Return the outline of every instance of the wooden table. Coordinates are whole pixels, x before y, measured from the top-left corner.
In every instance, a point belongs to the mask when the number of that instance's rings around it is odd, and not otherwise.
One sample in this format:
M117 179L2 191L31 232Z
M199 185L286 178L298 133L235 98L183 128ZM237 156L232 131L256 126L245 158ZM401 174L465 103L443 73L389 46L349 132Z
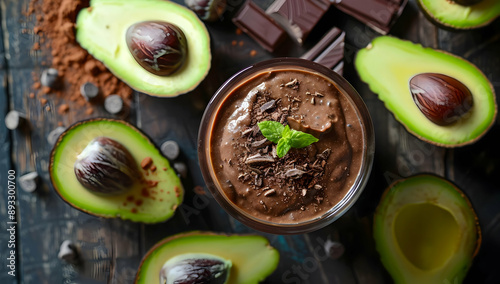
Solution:
M147 225L114 219L102 219L77 211L62 201L52 188L48 174L48 161L51 148L45 136L61 122L66 126L89 116L74 112L64 116L57 115L57 99L49 99L50 110L41 107L39 102L28 98L32 83L32 73L41 74L41 62L50 52L34 52L31 48L35 39L33 35L25 32L33 27L33 20L25 17L22 12L27 10L28 0L1 0L0 75L0 160L0 265L0 283L132 283L141 258L153 244L172 234L193 230L206 230L229 233L257 233L229 217L210 195L195 194L194 187L205 187L197 161L197 132L201 116L209 98L222 83L235 72L255 62L273 57L245 35L237 35L230 19L243 0L228 0L229 8L224 21L208 25L212 40L213 65L207 80L192 93L169 99L159 99L135 93L132 110L127 119L138 126L159 145L166 140L176 140L181 147L182 153L180 160L189 166L189 176L183 180L186 191L185 201L173 219L161 224ZM348 213L331 225L314 233L293 236L265 235L281 253L279 268L267 279L266 283L391 283L391 279L381 264L372 239L372 219L374 210L384 189L395 179L423 172L433 173L450 179L466 192L475 207L483 232L483 245L466 278L466 283L500 283L500 147L500 127L497 122L485 137L473 145L455 149L443 149L421 141L409 134L359 78L352 64L357 50L365 46L378 34L358 22L335 11L329 11L329 18L321 22L324 31L334 25L346 30L345 78L352 83L364 99L373 117L376 134L376 152L373 170L369 182L360 199ZM482 69L500 94L500 20L485 28L472 31L447 31L436 27L423 16L414 0L410 2L391 34L465 57ZM8 170L15 170L17 178L29 171L38 171L42 178L42 190L34 195L17 189L16 277L8 275L7 260L10 250L7 245L10 237L6 206L8 197L7 188ZM57 258L59 246L66 239L74 241L80 248L84 263L83 267L75 267ZM31 125L31 131L7 131L3 119L10 108L26 112ZM327 239L340 241L346 248L345 254L337 260L324 257L322 246ZM304 50L296 47L276 55L298 56ZM99 107L90 117L113 117ZM263 8L267 7L272 0L254 1ZM231 45L232 40L243 41L243 46ZM248 56L252 48L258 52L254 57Z

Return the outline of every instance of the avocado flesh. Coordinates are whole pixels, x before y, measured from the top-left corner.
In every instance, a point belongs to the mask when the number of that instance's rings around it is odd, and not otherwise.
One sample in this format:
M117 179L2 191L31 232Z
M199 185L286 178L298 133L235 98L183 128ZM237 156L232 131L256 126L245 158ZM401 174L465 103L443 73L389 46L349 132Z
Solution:
M184 192L179 178L167 160L147 137L143 135L140 131L129 124L121 121L105 119L93 119L75 124L61 135L52 152L49 170L53 186L62 199L74 207L89 214L107 218L118 217L136 222L153 223L165 221L173 215L176 209L182 203ZM113 196L96 194L87 189L78 181L74 172L74 164L78 156L91 140L101 135L115 140L123 145L132 155L145 180L153 183L136 181L128 192ZM145 157L151 157L157 171L146 173L140 166Z
M474 5L468 6L462 6L451 0L419 0L419 4L427 15L436 22L442 25L458 29L468 29L480 27L488 24L500 15L500 1L496 0L484 0Z
M368 84L371 90L378 95L379 99L383 101L388 110L392 112L397 120L405 126L407 130L423 140L440 146L449 147L459 146L471 143L481 137L491 126L495 120L497 109L494 90L491 84L481 71L471 63L463 59L441 51L429 48L425 48L418 44L388 36L381 36L373 40L371 44L358 52L355 61L355 67L361 79ZM471 91L473 99L473 105L469 112L456 123L445 126L440 126L432 122L422 113L413 100L408 83L411 78L420 73L439 73L447 75L460 81Z
M211 56L210 49L210 39L205 26L191 10L169 1L157 0L92 0L90 8L81 10L77 17L76 28L76 38L80 45L96 58L101 61L118 77L135 90L154 96L169 97L185 93L195 88L206 76L210 67ZM157 76L147 71L138 64L128 49L125 35L128 27L135 23L154 20L165 21L174 24L180 28L186 36L188 48L186 59L182 67L169 76Z
M211 254L227 260L231 261L232 265L229 276L228 284L256 284L262 281L276 269L279 261L279 252L271 246L266 238L256 235L222 235L205 232L191 232L173 236L161 241L152 248L150 250L143 259L136 276L135 284L144 284L159 283L160 271L167 260L178 255L189 253L204 254Z
M439 177L431 175L418 175L395 183L388 188L381 200L376 210L374 220L374 239L382 262L393 278L395 283L424 283L428 284L461 283L480 245L481 234L473 208L462 192L449 182Z

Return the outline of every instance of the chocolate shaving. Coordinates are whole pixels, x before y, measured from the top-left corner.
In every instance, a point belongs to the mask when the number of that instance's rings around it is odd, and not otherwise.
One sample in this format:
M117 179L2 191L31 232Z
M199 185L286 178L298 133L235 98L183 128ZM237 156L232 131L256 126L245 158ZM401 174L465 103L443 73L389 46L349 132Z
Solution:
M277 192L273 189L270 189L266 191L265 190L264 195L266 197L274 194Z
M288 178L293 178L298 179L296 178L301 178L306 172L303 171L298 169L290 169L286 171L284 175Z
M274 162L276 160L274 158L268 155L264 156L260 154L254 154L256 155L249 156L245 161L246 164L251 165L257 165L261 164L270 163Z
M269 145L273 142L270 141L266 138L259 140L251 143L251 147L256 148L261 148Z
M271 109L275 107L276 100L275 102L275 100L271 100L265 103L260 107L260 111L263 112L264 112Z

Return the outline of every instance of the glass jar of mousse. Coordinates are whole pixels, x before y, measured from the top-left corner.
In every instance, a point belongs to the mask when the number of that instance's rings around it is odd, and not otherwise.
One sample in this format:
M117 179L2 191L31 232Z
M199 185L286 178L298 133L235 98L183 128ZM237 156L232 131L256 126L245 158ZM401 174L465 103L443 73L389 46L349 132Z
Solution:
M296 58L278 58L255 64L235 74L220 87L207 106L200 126L198 140L198 152L200 165L205 182L216 200L229 214L244 224L259 231L277 234L294 234L310 232L322 228L342 216L357 200L366 184L372 167L374 152L374 132L370 115L362 99L356 91L344 78L328 68L310 61ZM277 121L293 130L308 133L318 138L318 142L302 148L291 148L282 158L277 155L277 144L265 138L259 128L258 123L263 121Z

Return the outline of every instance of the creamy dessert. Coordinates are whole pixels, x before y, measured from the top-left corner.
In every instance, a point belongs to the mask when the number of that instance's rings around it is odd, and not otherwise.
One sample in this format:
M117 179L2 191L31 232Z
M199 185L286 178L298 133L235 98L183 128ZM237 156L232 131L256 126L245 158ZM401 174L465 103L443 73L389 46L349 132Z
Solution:
M317 218L326 213L342 199L355 183L362 168L366 146L366 135L359 111L353 104L351 99L342 92L332 80L320 74L300 69L275 67L254 75L232 89L211 115L212 124L209 131L208 144L212 178L218 187L229 200L248 214L265 221L282 224L294 224ZM293 148L281 159L277 154L277 145L264 137L257 123L263 121L276 121L293 129L314 135L319 141L303 148Z

